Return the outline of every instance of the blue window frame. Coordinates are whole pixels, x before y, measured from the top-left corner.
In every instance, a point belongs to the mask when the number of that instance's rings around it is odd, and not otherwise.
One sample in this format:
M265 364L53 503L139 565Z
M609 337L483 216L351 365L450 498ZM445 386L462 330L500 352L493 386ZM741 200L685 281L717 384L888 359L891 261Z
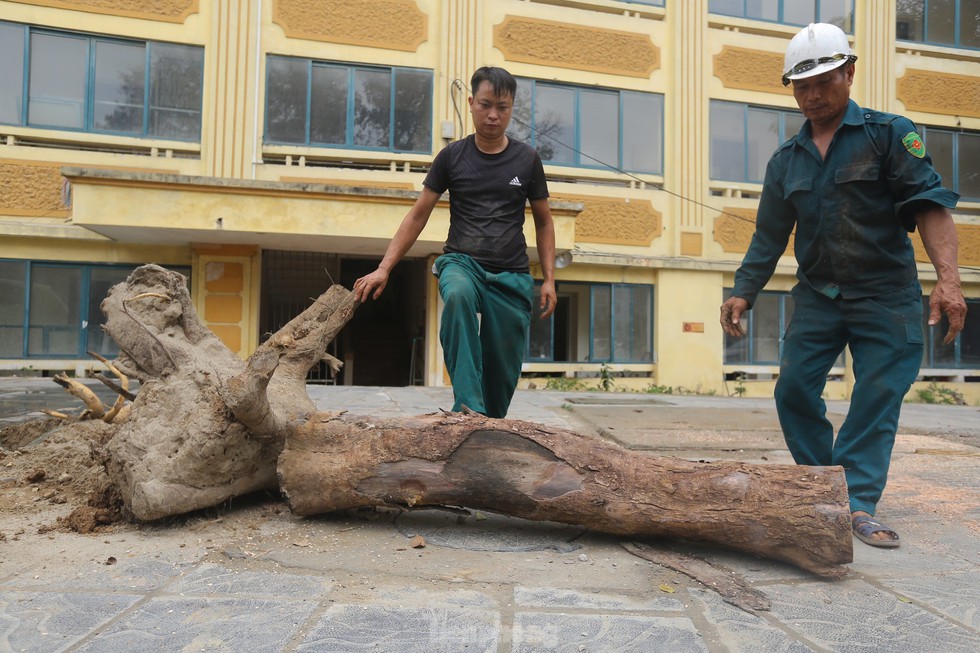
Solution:
M518 88L508 135L534 147L546 164L663 174L663 96L659 94L550 83L518 77Z
M980 9L976 0L896 0L897 15L896 36L898 40L980 50Z
M429 70L357 65L275 55L268 55L266 70L265 137L266 143L291 144L399 152L432 153L432 114L433 76Z
M105 320L99 306L112 286L125 280L135 266L72 264L40 261L0 260L0 358L85 358L90 350L109 358L118 354L118 347L101 328ZM190 269L177 267L172 269L190 278Z
M767 163L779 145L797 133L806 120L799 111L768 107L762 107L713 99L710 103L709 123L710 143L710 179L754 183L763 183Z
M547 320L539 319L540 285L535 290L534 309L524 359L529 362L584 362L653 363L653 286L642 284L614 284L562 282L557 289L558 305L553 315Z
M980 132L961 130L953 130L921 126L920 130L933 164L943 179L944 185L960 194L964 201L980 201L980 168L977 164L980 159Z
M854 0L709 0L708 6L711 13L747 18L790 25L805 26L814 22L833 23L849 34L853 31Z
M641 4L654 6L663 7L665 4L664 0L622 0L625 2L631 4Z
M922 368L943 369L980 369L980 320L967 318L964 328L957 336L953 343L946 345L943 341L948 330L948 321L945 314L937 325L928 326L929 308L929 297L923 296L923 323L924 331L927 335L923 355ZM968 316L980 315L980 299L967 299Z
M0 88L0 123L42 128L191 141L200 140L203 91L204 48L160 42L114 38L0 22L0 78L5 82Z

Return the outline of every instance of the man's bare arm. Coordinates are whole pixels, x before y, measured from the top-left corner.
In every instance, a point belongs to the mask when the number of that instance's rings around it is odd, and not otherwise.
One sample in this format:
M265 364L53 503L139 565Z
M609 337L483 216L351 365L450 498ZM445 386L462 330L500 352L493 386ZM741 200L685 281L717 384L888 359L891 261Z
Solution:
M424 186L415 203L406 215L388 246L381 262L375 271L358 279L354 285L353 291L358 301L362 302L369 298L377 299L385 289L391 269L399 262L418 239L441 195Z

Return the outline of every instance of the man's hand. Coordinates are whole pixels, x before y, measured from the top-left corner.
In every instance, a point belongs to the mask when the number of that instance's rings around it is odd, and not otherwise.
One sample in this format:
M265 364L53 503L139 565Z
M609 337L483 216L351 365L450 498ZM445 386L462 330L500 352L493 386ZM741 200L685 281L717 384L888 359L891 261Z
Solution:
M928 322L930 326L940 323L942 313L946 313L949 323L949 328L944 340L945 345L953 342L957 335L964 327L967 308L960 284L956 281L939 280L937 284L930 295L930 313Z
M362 303L369 298L378 299L386 286L389 276L388 271L379 267L375 271L356 280L353 288L353 292L358 302Z
M552 315L557 305L557 299L554 281L546 281L541 284L540 301L540 310L541 312L540 319L546 319Z
M733 296L723 303L720 310L720 322L723 329L726 334L734 337L739 337L745 335L745 331L740 322L741 315L750 307L748 303L744 298Z

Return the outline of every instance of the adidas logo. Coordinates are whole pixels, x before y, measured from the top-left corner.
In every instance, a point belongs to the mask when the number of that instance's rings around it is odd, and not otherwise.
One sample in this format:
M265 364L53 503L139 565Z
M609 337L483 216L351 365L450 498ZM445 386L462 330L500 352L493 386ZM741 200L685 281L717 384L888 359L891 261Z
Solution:
M509 183L509 185L516 186L521 186L521 183L518 177L515 176Z

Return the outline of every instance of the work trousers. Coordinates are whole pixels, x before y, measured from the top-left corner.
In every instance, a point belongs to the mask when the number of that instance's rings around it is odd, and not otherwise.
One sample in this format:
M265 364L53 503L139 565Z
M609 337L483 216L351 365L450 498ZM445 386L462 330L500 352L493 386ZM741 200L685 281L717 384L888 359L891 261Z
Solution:
M844 467L852 511L864 511L873 515L885 485L903 399L918 374L923 352L922 294L918 282L901 289L873 297L858 299L830 298L801 283L793 289L794 312L785 336L779 376L775 391L776 408L787 445L797 464L822 466L839 465ZM822 397L828 373L845 346L850 350L855 381L846 418L834 439L833 425L826 418L826 406Z
M452 384L454 395L453 411L461 411L463 406L490 417L505 418L520 376L532 308L534 281L529 274L514 272L488 273L470 256L454 253L441 256L435 260L434 270L439 280L439 291L444 303L441 319L440 336L445 362Z

